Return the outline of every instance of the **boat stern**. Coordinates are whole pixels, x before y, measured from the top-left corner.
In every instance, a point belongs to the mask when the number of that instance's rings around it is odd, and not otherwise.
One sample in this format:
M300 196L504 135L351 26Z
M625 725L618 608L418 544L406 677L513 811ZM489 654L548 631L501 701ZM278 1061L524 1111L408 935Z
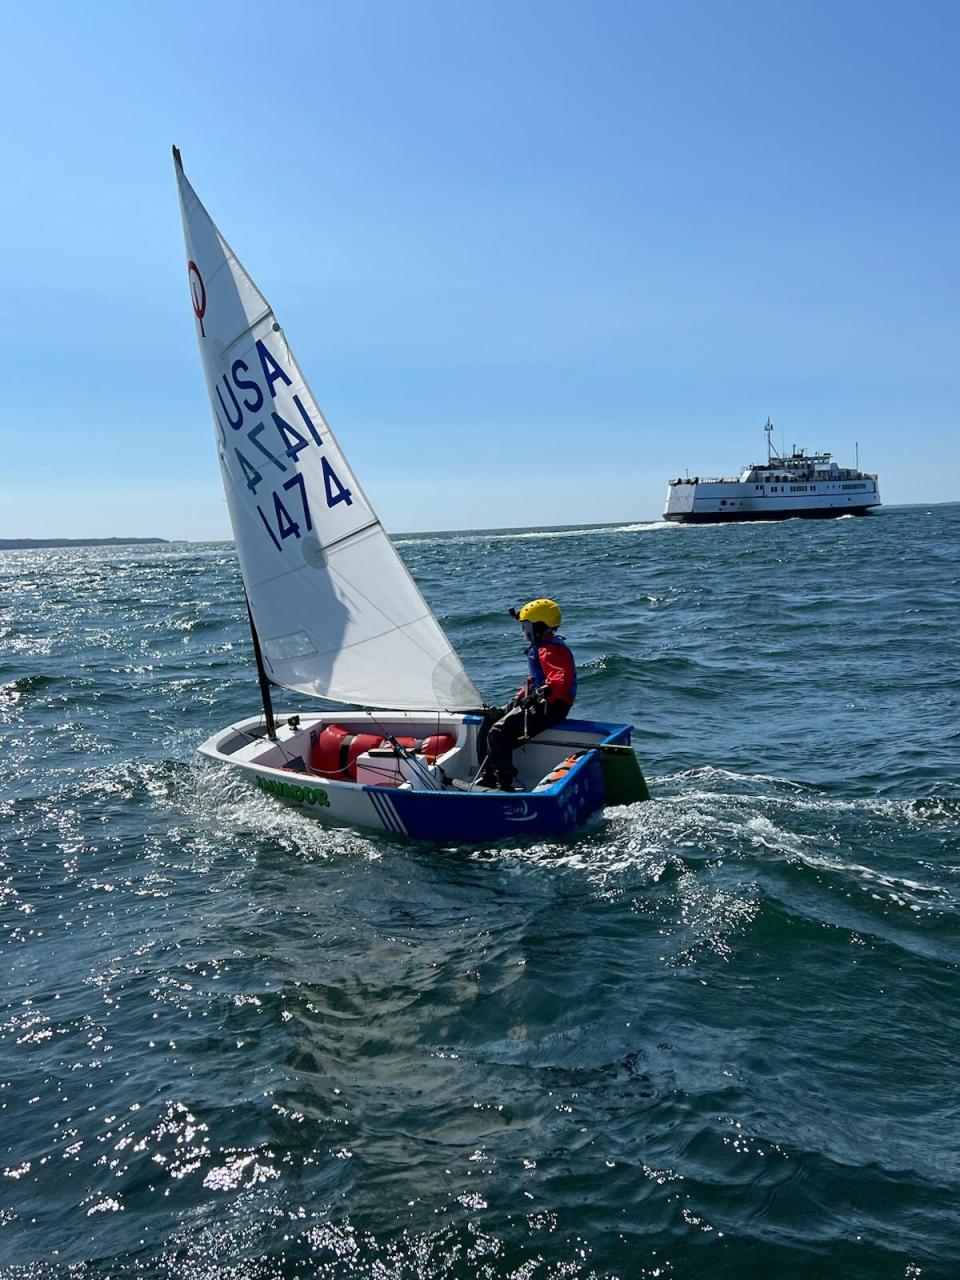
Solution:
M664 520L672 522L683 522L692 513L696 491L696 483L692 481L683 479L678 479L670 482L668 486L666 504L663 516Z

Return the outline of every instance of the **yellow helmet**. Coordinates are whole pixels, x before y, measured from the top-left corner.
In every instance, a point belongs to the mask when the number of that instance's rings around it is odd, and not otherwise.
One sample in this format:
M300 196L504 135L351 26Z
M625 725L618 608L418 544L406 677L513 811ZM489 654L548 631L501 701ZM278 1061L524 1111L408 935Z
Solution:
M542 598L528 602L519 612L519 618L521 622L541 623L551 630L559 626L561 622L561 609L553 600Z

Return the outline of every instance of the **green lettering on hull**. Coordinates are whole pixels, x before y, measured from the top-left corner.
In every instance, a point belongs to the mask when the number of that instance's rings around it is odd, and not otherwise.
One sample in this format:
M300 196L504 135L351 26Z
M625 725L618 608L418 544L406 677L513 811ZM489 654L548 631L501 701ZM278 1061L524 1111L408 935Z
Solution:
M286 782L257 775L256 782L259 789L275 797L292 801L296 804L329 807L329 799L326 791L319 788Z

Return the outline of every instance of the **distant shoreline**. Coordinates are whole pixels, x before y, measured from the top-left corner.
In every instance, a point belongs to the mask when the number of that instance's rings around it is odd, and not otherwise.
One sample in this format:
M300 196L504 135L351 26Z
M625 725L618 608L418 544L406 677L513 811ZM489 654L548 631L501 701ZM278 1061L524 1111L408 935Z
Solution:
M577 522L573 524L399 531L391 530L388 535L393 539L407 541L444 536L461 536L502 535L541 533L545 535L581 530L615 529L619 527L663 523L662 515L648 515L601 522ZM195 544L234 545L231 537L209 538L112 537L108 538L39 538L0 539L0 551L18 549L49 549L94 546L156 545L173 546L185 546ZM958 505L960 498L935 502L887 503L872 512L870 518L875 519L900 510Z
M98 538L0 539L0 550L62 548L89 546L112 546L154 544L166 544L170 540L157 537L111 537L109 538Z

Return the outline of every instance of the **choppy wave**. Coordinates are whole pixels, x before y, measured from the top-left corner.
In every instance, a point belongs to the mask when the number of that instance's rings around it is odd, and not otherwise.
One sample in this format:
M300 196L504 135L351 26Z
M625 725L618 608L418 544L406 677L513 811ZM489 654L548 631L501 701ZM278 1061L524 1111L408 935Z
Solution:
M0 557L0 914L5 996L0 1011L0 1274L6 1277L291 1276L521 1280L658 1277L949 1277L960 1248L960 1139L955 1121L960 803L956 771L958 579L960 508L886 512L869 521L697 528L694 537L644 538L667 523L407 539L401 550L490 699L520 683L523 648L503 604L545 593L560 598L580 671L583 712L632 722L654 800L605 812L567 840L437 847L324 828L195 757L199 741L257 706L235 559L225 546L28 553Z

